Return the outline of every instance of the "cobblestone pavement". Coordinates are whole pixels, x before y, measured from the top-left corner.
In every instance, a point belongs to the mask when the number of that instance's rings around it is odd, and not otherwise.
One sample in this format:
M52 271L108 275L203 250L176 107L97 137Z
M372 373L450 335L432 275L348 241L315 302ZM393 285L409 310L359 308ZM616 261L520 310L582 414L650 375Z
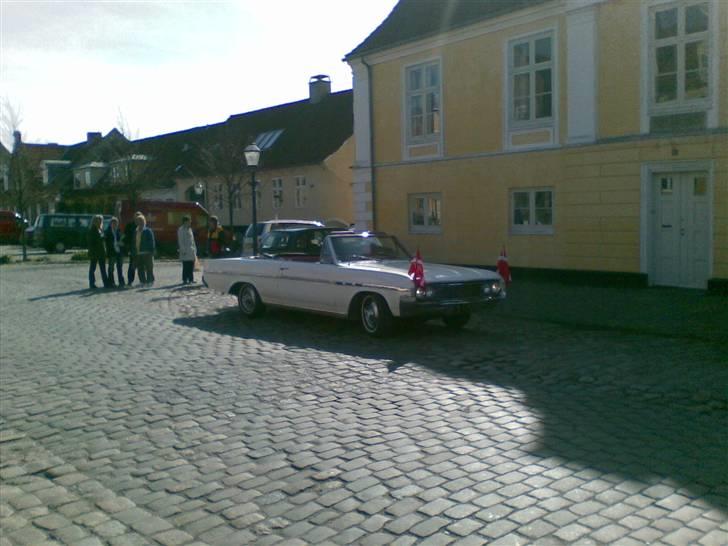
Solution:
M728 543L727 347L707 342L583 329L499 317L497 307L482 314L463 333L450 333L436 323L403 329L394 339L372 341L347 322L278 311L250 323L237 316L234 299L178 285L179 265L159 263L155 288L92 292L85 289L85 269L78 265L5 266L0 271L0 546L56 544L98 545L405 544L616 544L723 545Z

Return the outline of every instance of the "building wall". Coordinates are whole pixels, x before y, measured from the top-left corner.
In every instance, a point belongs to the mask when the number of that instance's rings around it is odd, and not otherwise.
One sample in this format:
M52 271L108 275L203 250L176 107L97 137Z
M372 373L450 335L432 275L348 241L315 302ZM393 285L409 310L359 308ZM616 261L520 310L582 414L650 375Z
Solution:
M255 173L260 197L257 213L258 220L263 221L278 218L285 219L326 220L337 219L346 223L351 222L353 217L353 201L351 189L354 141L352 136L341 147L321 164L277 169L264 169ZM252 212L252 200L249 173L241 177L242 195L241 208L233 208L233 221L235 225L246 225L251 222ZM226 226L229 222L229 208L226 200L222 209L216 208L213 204L213 185L219 181L211 176L207 181L208 192L205 205L210 213L218 216ZM305 177L307 184L307 197L305 206L297 208L295 199L296 189L296 177ZM280 208L273 208L273 188L272 181L277 178L283 179L283 200ZM177 200L187 200L189 187L194 183L188 178L176 180Z
M713 163L713 277L728 278L728 134L624 142L605 145L583 146L520 154L500 154L495 156L456 161L441 161L411 165L394 165L378 169L377 183L382 190L377 201L378 229L394 233L411 249L419 247L428 260L455 263L494 264L503 245L507 247L511 266L639 273L642 268L640 260L641 233L640 229L642 169L644 164L701 160ZM515 235L510 232L509 192L516 188L549 187L554 189L554 233L550 235ZM408 194L433 192L442 194L442 234L412 234L409 229L407 202Z
M594 64L593 90L594 111L574 110L568 96L569 41L575 15L558 2L512 15L508 23L492 21L440 36L432 40L380 52L366 59L372 70L376 228L396 233L412 247L419 247L428 259L456 263L493 264L505 243L512 265L526 267L645 273L644 168L657 162L678 165L691 159L710 166L712 177L712 277L728 278L728 42L728 2L711 1L719 30L712 49L718 51L717 115L706 130L690 136L675 134L650 135L645 131L644 78L642 47L645 31L646 4L629 0L581 3L587 7L587 22L593 21ZM509 40L552 28L556 42L556 137L553 143L533 150L513 150L508 145L505 128L506 88L506 50ZM408 158L403 144L405 67L433 59L441 59L443 120L442 155L419 160ZM510 192L514 189L546 186L554 190L553 235L514 235L510 229ZM432 192L442 194L442 231L438 234L412 234L408 222L408 194ZM574 145L568 135L569 112L594 116L594 132L589 143Z

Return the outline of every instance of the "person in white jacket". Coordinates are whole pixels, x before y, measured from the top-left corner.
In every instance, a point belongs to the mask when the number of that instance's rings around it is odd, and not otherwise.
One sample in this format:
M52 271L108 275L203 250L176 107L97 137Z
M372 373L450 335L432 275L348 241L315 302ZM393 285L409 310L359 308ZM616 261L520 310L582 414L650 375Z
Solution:
M182 263L182 278L183 284L194 283L194 266L197 253L196 246L192 229L190 216L185 215L182 219L182 224L178 229L177 235L179 259Z

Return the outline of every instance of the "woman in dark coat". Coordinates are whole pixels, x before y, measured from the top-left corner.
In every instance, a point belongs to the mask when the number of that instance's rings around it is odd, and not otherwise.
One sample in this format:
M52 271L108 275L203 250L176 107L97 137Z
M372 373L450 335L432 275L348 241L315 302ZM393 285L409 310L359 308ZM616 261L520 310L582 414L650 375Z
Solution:
M105 263L106 257L106 253L104 239L104 234L102 230L103 219L103 215L95 215L92 219L88 235L89 277L89 288L96 289L95 274L97 264L99 267L104 288L110 286L106 271L106 267Z
M154 273L154 255L156 246L154 234L150 227L147 226L145 217L140 212L135 218L137 229L135 235L135 243L133 247L134 257L140 282L142 286L152 286L155 280Z
M122 232L119 228L119 222L116 217L112 217L108 227L105 231L105 239L106 251L108 259L107 274L109 280L109 284L113 287L115 286L114 277L114 268L116 268L118 280L118 286L122 288L125 284L123 274Z

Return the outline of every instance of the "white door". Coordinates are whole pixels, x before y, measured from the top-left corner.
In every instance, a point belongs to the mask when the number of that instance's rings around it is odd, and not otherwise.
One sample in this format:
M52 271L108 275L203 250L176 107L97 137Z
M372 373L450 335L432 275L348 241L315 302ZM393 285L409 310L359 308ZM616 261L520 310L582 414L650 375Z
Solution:
M710 218L708 176L706 172L693 172L691 173L669 173L655 174L653 178L653 188L655 199L654 249L653 260L654 284L661 285L706 289L709 273Z

